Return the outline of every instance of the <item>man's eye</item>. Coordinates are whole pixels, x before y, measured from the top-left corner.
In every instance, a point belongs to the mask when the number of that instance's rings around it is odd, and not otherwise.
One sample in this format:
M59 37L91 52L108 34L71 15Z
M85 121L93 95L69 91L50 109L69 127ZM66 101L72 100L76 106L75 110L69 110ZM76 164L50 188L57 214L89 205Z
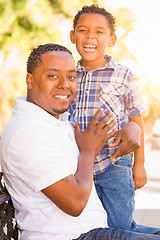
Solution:
M75 76L71 76L67 77L70 78L68 79L73 81L77 78Z
M57 77L56 75L51 74L47 77L54 79L58 78Z

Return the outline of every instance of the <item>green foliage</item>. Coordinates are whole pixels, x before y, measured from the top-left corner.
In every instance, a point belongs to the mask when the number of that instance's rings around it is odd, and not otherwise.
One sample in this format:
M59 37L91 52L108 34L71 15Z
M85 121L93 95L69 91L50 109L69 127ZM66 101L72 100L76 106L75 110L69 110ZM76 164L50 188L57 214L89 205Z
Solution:
M69 33L66 37L65 32L67 27L72 25L72 20L77 11L85 5L96 4L107 9L112 12L104 3L106 1L88 0L80 0L76 1L68 0L64 1L60 0L0 0L0 73L0 135L4 126L11 116L15 96L26 94L25 76L26 72L26 61L29 54L32 49L40 44L52 42L63 44L72 50L73 44L69 43ZM130 53L125 44L124 40L132 30L132 26L136 19L134 15L128 9L120 8L114 14L117 20L117 25L118 29L123 29L122 33L118 38L116 45L113 49L109 49L108 53L114 56L118 61L124 58L129 58L135 60L134 56ZM156 96L152 93L155 91L147 88L148 94ZM151 113L153 109L151 103L148 108ZM157 110L159 104L157 102ZM76 55L75 51L73 55Z

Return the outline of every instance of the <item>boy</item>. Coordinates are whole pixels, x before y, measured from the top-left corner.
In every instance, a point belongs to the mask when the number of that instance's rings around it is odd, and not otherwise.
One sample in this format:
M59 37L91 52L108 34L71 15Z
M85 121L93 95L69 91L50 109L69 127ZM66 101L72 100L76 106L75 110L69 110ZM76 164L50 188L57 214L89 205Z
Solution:
M81 60L77 64L77 91L76 96L69 108L71 115L70 121L74 121L79 123L82 130L84 130L95 113L98 107L102 107L105 115L109 110L114 113L113 118L116 118L117 124L116 126L119 131L123 131L129 123L134 122L138 124L141 129L141 141L140 148L134 152L134 164L133 166L132 153L128 154L116 160L117 140L113 138L109 140L98 155L95 161L94 172L94 180L98 194L108 215L108 221L109 227L131 230L136 227L133 220L132 215L134 208L134 197L135 189L142 187L147 182L146 172L144 166L144 131L142 115L144 111L143 107L140 103L136 80L134 76L128 68L119 64L110 56L105 55L107 47L113 47L116 41L115 28L115 18L103 8L100 8L96 5L84 6L76 15L73 22L73 29L70 34L71 42L76 45L77 50L81 56ZM132 174L132 165L133 167L133 177Z

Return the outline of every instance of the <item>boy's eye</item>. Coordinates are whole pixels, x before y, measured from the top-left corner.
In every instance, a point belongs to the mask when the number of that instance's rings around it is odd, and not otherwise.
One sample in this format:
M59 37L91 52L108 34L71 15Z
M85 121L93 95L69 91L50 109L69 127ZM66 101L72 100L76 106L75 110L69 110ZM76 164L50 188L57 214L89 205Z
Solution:
M86 32L86 29L79 29L79 32Z
M97 33L99 34L103 34L103 32L98 30Z

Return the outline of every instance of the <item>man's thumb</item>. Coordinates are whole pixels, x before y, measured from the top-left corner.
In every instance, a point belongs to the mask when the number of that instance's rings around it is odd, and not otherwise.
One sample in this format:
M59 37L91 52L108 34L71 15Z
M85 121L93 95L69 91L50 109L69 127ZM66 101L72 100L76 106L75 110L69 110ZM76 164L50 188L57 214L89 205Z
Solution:
M81 129L79 124L75 122L74 124L75 130L75 137L81 133Z

